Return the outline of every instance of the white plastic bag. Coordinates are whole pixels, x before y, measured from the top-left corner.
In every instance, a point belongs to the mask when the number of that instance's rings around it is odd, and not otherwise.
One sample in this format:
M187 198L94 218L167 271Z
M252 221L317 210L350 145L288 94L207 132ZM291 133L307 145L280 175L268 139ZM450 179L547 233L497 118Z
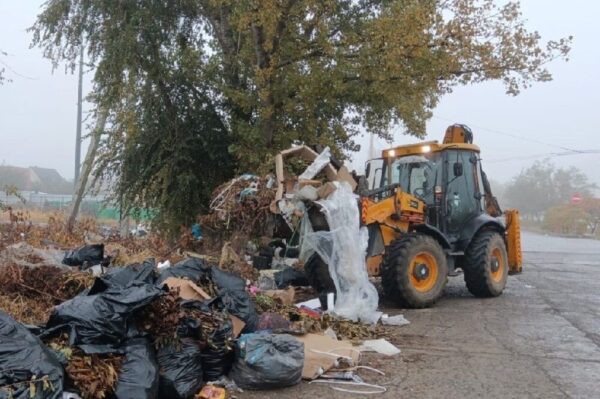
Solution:
M329 271L337 291L337 299L335 303L335 313L343 317L353 320L358 320L369 323L376 323L382 312L377 312L378 304L378 292L368 278L365 259L368 242L368 233L365 227L360 228L358 197L353 193L349 184L344 182L335 182L337 189L329 197L318 202L321 206L326 217L330 230L314 232L311 228L303 228L302 249L302 255L312 250L316 251L328 265ZM305 226L311 224L305 219Z

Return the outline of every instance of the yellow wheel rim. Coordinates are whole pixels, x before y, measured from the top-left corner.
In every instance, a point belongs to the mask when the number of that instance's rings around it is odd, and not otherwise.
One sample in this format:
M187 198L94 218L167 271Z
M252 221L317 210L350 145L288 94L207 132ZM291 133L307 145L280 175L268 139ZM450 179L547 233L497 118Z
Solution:
M438 279L439 271L437 262L434 256L426 252L417 253L412 260L408 271L411 284L418 292L428 292L434 287Z
M494 282L499 282L502 280L504 273L504 269L506 266L503 254L500 248L494 248L492 251L490 262L491 261L490 269L491 277Z

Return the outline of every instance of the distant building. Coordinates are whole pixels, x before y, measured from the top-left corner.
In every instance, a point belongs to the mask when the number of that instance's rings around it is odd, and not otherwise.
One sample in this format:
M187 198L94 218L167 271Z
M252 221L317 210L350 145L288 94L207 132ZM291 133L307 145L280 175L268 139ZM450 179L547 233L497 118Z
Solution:
M20 191L41 192L51 194L73 194L73 183L66 180L54 169L35 167L26 168L10 166L0 166L0 190L7 186L14 186Z

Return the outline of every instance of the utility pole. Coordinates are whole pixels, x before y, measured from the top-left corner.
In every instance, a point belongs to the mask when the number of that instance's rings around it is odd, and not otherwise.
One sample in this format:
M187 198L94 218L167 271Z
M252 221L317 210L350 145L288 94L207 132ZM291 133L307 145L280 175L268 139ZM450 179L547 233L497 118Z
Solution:
M374 134L375 133L371 132L368 134L370 135L369 140L368 159L366 160L370 160L376 158L374 140Z
M82 124L82 89L83 67L83 63L84 47L82 42L79 57L79 65L78 88L77 116L76 136L75 151L75 163L74 184L76 188L79 179L81 167L81 158Z
M71 205L70 214L67 225L68 231L71 232L75 223L84 194L87 186L88 178L91 173L95 159L97 150L100 143L101 136L104 132L107 117L108 113L104 110L100 110L96 122L96 126L92 132L90 142L84 162L82 172L80 178L76 182L75 190L72 203Z

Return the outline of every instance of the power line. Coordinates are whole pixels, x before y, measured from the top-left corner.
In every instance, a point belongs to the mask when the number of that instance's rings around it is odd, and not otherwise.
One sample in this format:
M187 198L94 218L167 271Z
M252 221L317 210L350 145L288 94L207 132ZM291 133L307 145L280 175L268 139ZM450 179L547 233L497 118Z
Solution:
M600 154L600 150L586 150L582 151L570 151L559 153L548 153L533 155L518 157L511 157L507 158L499 159L486 160L486 163L495 163L506 162L516 160L526 160L540 158L553 158L558 157L575 155L579 155Z
M7 68L9 71L18 76L25 79L32 80L38 80L38 78L34 77L27 76L20 73L14 69L8 64L5 62L1 60L0 59L0 64Z
M548 146L567 151L571 153L586 153L586 151L579 150L550 143L539 140L521 136L514 134L506 132L475 125L469 124L470 127L509 137L515 138L520 140ZM453 122L455 121L452 119L433 115L433 118Z

